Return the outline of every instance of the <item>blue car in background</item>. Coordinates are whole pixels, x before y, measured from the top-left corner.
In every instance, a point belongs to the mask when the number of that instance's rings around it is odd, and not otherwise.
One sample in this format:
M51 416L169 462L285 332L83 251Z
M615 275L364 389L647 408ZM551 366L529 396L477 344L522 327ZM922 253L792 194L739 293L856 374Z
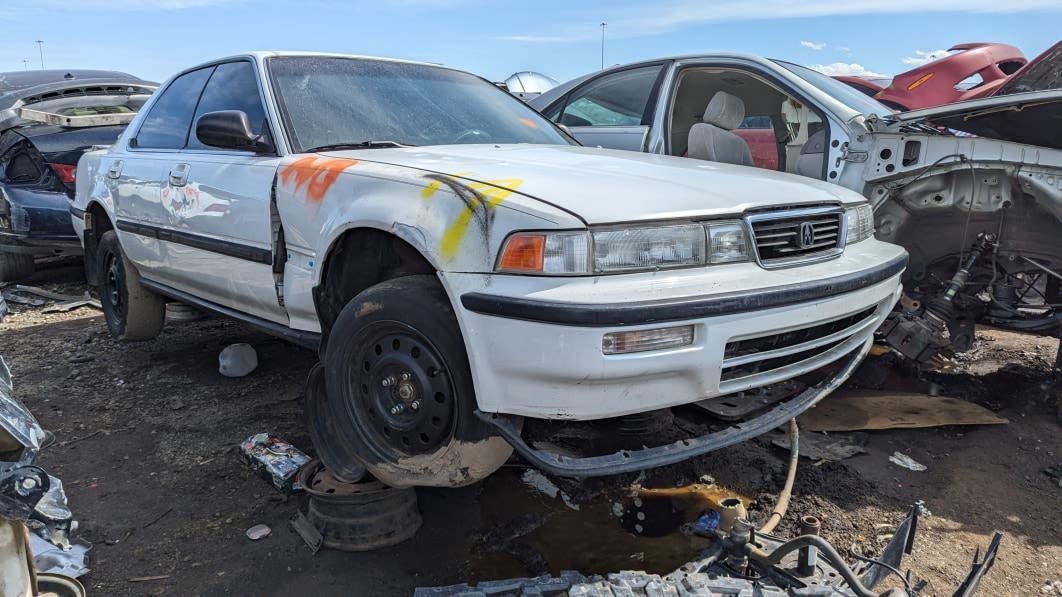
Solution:
M81 155L94 147L112 145L158 84L121 72L93 70L40 70L0 73L0 283L19 280L33 274L36 258L46 256L81 255L81 245L73 230L70 217L71 201L74 195L76 167Z

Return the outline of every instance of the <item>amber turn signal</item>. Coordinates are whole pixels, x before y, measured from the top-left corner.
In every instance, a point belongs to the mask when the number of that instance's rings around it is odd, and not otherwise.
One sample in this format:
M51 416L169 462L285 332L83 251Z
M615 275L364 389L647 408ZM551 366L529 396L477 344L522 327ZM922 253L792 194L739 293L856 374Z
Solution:
M510 237L502 250L497 269L503 271L526 272L543 272L545 240L545 234L518 234Z

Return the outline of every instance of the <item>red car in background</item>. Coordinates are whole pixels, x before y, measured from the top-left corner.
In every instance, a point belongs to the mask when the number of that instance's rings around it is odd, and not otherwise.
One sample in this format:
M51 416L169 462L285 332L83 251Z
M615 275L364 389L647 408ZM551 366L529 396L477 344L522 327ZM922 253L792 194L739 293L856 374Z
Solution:
M873 97L891 83L891 79L887 77L866 76L858 75L853 76L845 75L837 75L832 77L843 82L868 96Z
M903 111L932 107L960 101L991 96L1015 73L1024 67L1028 61L1018 48L1001 43L967 43L955 45L948 50L949 55L917 67L896 76L889 83L874 94L867 92L881 84L873 79L862 77L835 77L892 108Z

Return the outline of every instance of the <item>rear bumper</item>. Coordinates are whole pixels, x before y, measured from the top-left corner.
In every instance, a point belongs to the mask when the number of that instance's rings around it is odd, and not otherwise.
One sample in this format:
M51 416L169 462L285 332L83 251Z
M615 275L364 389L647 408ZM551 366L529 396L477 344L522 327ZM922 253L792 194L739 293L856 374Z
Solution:
M72 225L70 215L70 201L66 194L10 187L0 187L0 251L38 256L61 255L82 255L81 245Z

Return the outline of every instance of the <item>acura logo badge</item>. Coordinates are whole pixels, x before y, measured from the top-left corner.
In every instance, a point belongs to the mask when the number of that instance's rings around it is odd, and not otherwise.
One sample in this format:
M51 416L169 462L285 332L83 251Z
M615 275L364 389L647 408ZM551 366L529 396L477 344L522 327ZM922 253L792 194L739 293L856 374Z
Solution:
M805 222L800 225L798 243L799 248L804 249L813 245L815 241L815 231L811 223Z

